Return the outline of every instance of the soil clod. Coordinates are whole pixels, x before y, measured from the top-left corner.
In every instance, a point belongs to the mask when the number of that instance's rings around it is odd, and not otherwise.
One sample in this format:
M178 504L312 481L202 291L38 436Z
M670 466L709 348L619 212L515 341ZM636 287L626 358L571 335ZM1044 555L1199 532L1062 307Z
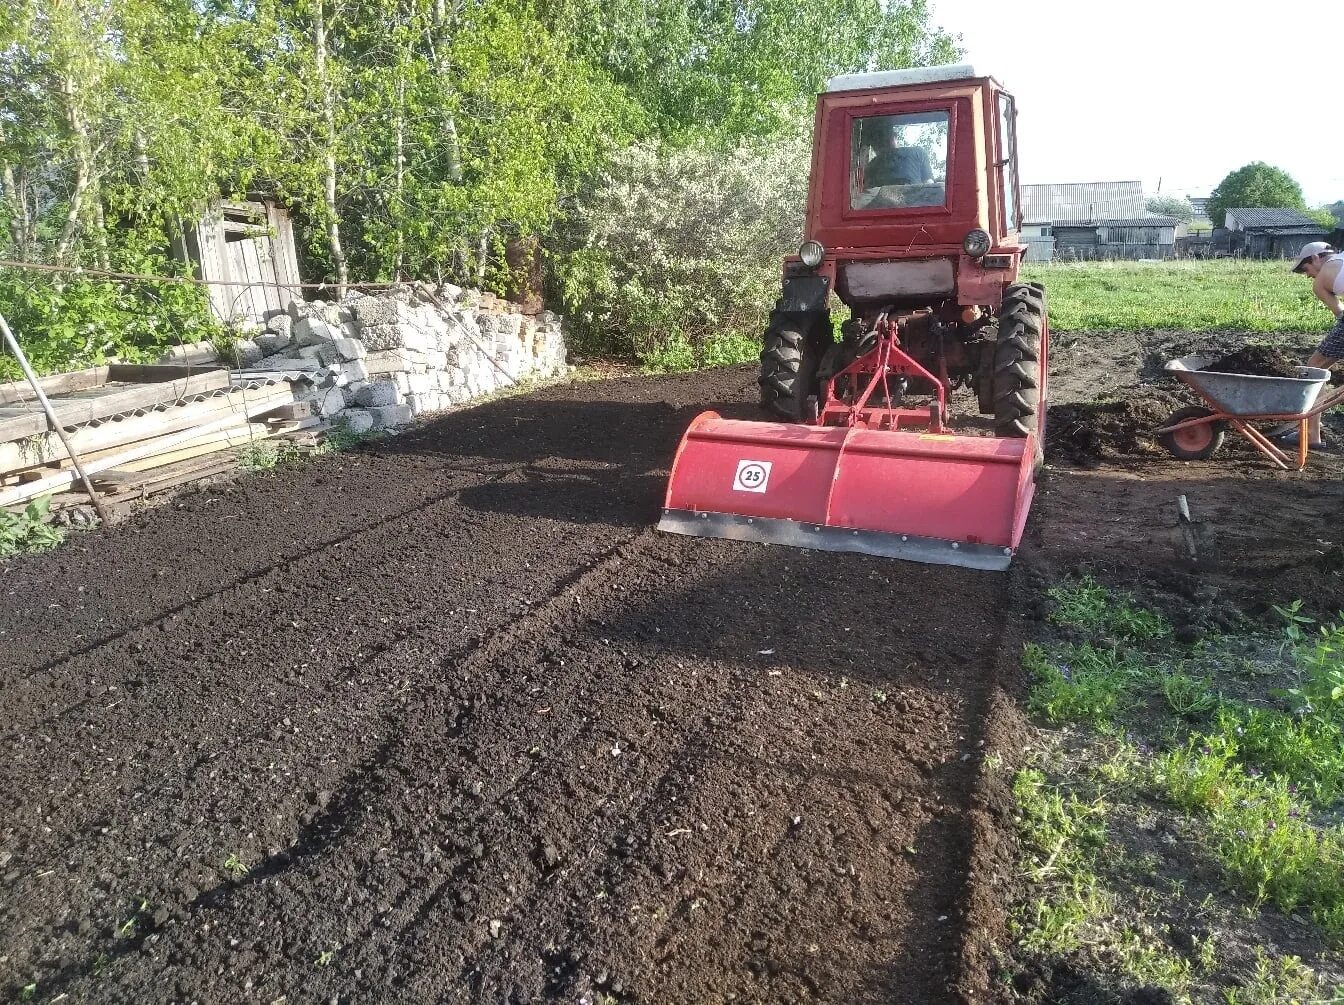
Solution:
M1299 364L1278 348L1265 345L1250 345L1216 359L1203 366L1202 371L1228 374L1279 377L1296 377Z

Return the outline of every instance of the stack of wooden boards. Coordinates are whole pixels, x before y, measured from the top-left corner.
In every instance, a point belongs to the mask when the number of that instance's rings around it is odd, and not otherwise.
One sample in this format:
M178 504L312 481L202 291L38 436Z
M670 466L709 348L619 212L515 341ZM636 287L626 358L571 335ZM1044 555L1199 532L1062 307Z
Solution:
M300 435L320 424L307 401L296 401L292 380L282 375L256 375L190 366L113 364L42 378L43 389L96 488L114 495L145 495L237 465L238 451L275 437ZM55 503L84 501L74 468L58 436L53 431L30 385L25 382L0 383L0 507L21 505L38 496L52 495Z

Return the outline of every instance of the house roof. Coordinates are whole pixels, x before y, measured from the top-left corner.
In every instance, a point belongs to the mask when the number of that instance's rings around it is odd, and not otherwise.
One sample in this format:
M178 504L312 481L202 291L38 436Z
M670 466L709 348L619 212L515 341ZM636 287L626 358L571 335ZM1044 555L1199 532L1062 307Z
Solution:
M1131 219L1144 217L1146 210L1141 181L1108 182L1022 185L1024 223L1051 223L1061 225L1072 223L1085 223L1100 219Z
M1324 230L1315 220L1298 210L1282 208L1228 208L1227 215L1233 215L1243 228L1282 227L1314 226Z
M1112 218L1106 218L1096 221L1097 225L1116 227L1122 226L1127 227L1168 227L1177 225L1181 222L1177 218L1155 215L1118 219Z
M1263 228L1265 233L1272 236L1301 236L1324 235L1329 233L1329 228L1314 223L1303 225L1297 225L1286 227Z

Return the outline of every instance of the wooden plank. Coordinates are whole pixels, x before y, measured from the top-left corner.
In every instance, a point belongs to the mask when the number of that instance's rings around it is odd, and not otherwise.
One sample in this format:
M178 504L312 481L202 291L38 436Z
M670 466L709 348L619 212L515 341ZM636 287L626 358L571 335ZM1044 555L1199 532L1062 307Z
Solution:
M135 471L149 471L184 460L206 455L226 449L241 449L262 441L278 437L293 430L273 430L261 424L249 424L209 433L165 451L125 463L121 469Z
M165 453L185 443L198 442L204 434L237 426L237 417L228 415L184 432L156 438L119 452L83 462L83 468L90 475L110 469L126 467L133 462ZM60 490L73 483L77 476L73 470L61 472L32 483L0 490L0 506L9 506ZM258 432L263 437L268 434L263 425Z
M287 285L282 292L282 306L287 308L290 302L303 299L298 268L296 246L293 228L287 209L278 205L268 204L268 218L275 235L275 243L274 252L278 281Z
M165 381L186 379L203 373L228 369L217 364L209 365L159 364L112 364L107 367L108 373L107 382L146 383L160 383Z
M81 400L55 399L52 403L62 427L78 425L161 403L165 404L229 387L230 375L226 369L196 373L186 379L139 385L128 385L98 398ZM46 416L40 412L32 415L0 419L0 442L14 440L39 434L48 431Z
M246 419L256 420L292 404L292 388L285 385L250 391L239 390L202 401L174 406L164 411L110 421L96 427L85 427L68 434L75 449L85 456L94 456L101 451L121 448L140 441L191 428L227 413ZM62 464L69 463L58 437L52 432L31 439L0 444L0 474L40 466L54 460Z
M38 384L49 398L67 392L82 390L98 386L110 380L108 366L98 366L39 378ZM0 406L22 402L37 402L31 386L26 381L0 382Z
M249 291L251 298L251 318L259 324L264 324L268 308L266 283L275 280L263 263L260 251L261 242L256 238L244 242L244 258L248 265Z

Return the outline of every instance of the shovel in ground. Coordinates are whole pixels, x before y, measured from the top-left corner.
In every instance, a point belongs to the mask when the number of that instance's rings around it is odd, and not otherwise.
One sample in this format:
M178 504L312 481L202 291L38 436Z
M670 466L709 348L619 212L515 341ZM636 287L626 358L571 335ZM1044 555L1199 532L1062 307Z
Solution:
M1215 543L1213 528L1209 525L1193 520L1186 495L1182 494L1177 497L1177 520L1173 536L1178 553L1193 564L1209 565L1214 557Z

